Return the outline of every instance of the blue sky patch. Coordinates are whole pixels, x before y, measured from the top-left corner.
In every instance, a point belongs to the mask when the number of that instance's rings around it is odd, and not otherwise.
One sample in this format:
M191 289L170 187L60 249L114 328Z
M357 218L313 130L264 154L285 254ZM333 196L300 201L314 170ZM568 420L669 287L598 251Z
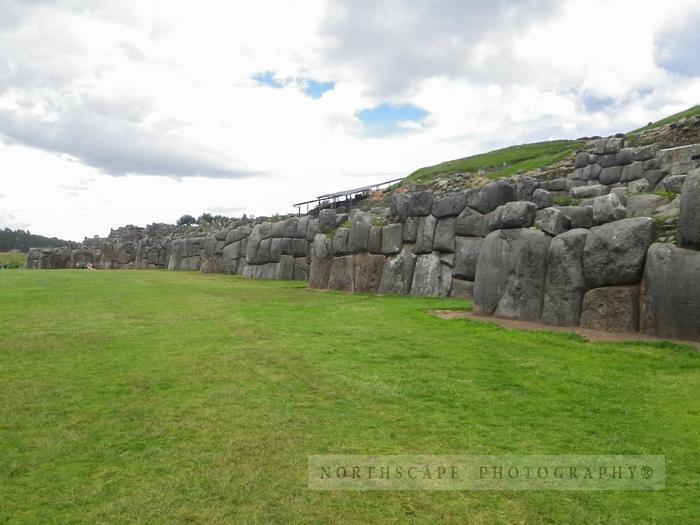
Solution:
M587 95L583 97L583 102L586 112L591 113L602 111L611 106L616 102L614 98L605 96L601 97Z
M278 89L282 88L285 84L280 82L276 77L274 71L266 71L264 72L256 73L251 77L259 83L273 88Z
M333 90L336 84L335 82L327 82L319 81L312 79L305 79L300 82L303 92L310 97L316 99L320 98L324 93L328 91Z
M383 103L375 107L362 110L356 113L357 117L362 121L364 128L366 134L372 136L388 136L422 128L422 121L430 114L424 109L411 104L403 104L399 105L387 103Z

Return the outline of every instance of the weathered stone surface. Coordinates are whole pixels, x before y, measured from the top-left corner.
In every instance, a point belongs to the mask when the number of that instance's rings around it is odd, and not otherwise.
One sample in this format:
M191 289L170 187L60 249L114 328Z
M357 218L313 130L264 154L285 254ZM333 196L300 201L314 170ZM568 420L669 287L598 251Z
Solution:
M328 208L320 210L318 219L319 223L319 229L320 233L327 233L335 228L336 220L336 213L335 209Z
M547 256L544 303L541 321L546 324L558 326L578 326L580 318L583 296L586 290L583 268L583 249L589 232L585 229L575 229L562 234L554 238L550 244Z
M293 256L289 255L281 255L279 262L279 280L294 280L294 268L295 260Z
M624 139L616 137L611 137L606 140L603 150L603 154L615 154L619 152L624 145Z
M523 176L518 178L515 185L516 191L516 200L532 200L535 192L540 186L540 181L533 177Z
M242 250L241 249L242 245L242 241L240 240L226 246L223 251L224 267L224 273L236 273L237 265L238 261L241 257Z
M415 193L408 198L407 211L408 216L426 216L431 213L434 202L434 195L426 191Z
M466 205L466 192L462 191L442 198L436 201L433 207L432 214L437 218L456 216L460 214Z
M563 177L560 178L558 178L540 182L540 188L549 191L567 191L567 179Z
M455 231L457 235L473 237L480 237L484 235L485 231L485 222L484 215L468 207L459 214L455 227Z
M474 281L476 276L477 266L480 250L483 242L483 238L473 237L455 237L455 253L453 275L457 278L469 281Z
M576 154L575 163L575 167L577 168L581 168L586 166L591 163L590 161L590 157L589 153L585 152L580 152Z
M563 212L570 220L572 229L583 228L591 228L593 224L592 206L560 206L556 208Z
M334 257L331 265L328 288L332 290L346 291L350 292L354 291L354 255L347 255L345 256L338 256Z
M668 202L664 197L652 194L638 194L628 196L627 201L626 209L628 217L638 217L651 216L655 213L656 209Z
M399 253L402 247L404 238L403 233L404 228L401 223L387 225L382 228L381 241L381 253L387 255Z
M368 251L369 234L371 226L371 213L359 210L353 210L351 217L352 228L350 229L348 243L348 249L350 253L362 253Z
M644 276L641 289L640 312L641 331L646 334L681 339L700 340L700 252L678 248L671 244L653 244L648 252Z
M293 279L299 281L305 281L309 280L310 269L310 265L306 257L295 257L294 260L294 270Z
M473 299L474 282L452 278L451 288L449 294L450 297L464 299Z
M271 231L271 238L281 238L285 236L285 221L279 221L272 223Z
M455 246L455 229L456 217L447 217L438 220L435 231L434 242L434 249L443 252L454 252Z
M629 182L640 179L642 178L644 170L643 167L643 162L637 161L628 165L623 168L620 181L625 182Z
M346 228L339 228L335 233L333 240L333 251L336 256L342 255L346 255L348 252L348 244L349 230Z
M257 264L258 254L260 248L261 236L260 229L261 231L260 225L256 225L252 230L248 239L246 251L246 260L248 264Z
M552 236L558 236L571 228L571 222L568 216L561 211L553 207L549 207L538 211L535 220L535 226L539 229Z
M613 166L602 169L599 179L602 184L610 185L615 183L620 182L622 174L623 168L622 166Z
M416 242L419 227L419 223L420 219L417 217L408 217L405 222L403 228L403 237L404 241L409 242Z
M282 254L282 238L272 238L270 245L270 262L280 262Z
M547 253L550 241L548 236L542 232L530 229L497 230L488 235L482 244L478 261L474 291L474 310L479 313L515 319L538 321L542 312Z
M411 295L420 296L439 296L442 283L442 270L439 255L435 252L429 254L419 255L416 261L411 290Z
M248 237L250 234L250 228L246 227L241 227L228 230L226 238L226 243L227 245L240 240L245 237Z
M532 202L534 203L538 210L550 207L553 205L553 198L552 194L548 191L543 189L538 189L533 192L532 198Z
M608 194L610 190L609 186L601 185L592 185L588 186L581 186L570 189L570 195L574 198L583 199L588 198L592 198Z
M626 215L626 210L619 198L616 194L609 194L604 196L596 197L593 201L592 209L593 217L593 222L595 225L599 225L623 219Z
M635 159L635 153L634 149L630 148L622 148L617 155L617 164L621 166L628 165L632 163Z
M666 175L663 171L659 169L660 170L648 170L644 172L644 178L648 181L651 188L655 188L664 177Z
M635 284L639 283L642 275L647 250L651 243L653 235L653 220L649 218L630 218L591 228L584 249L584 272L586 283L589 288Z
M382 226L378 226L372 225L370 228L368 244L368 251L374 254L378 254L382 253Z
M295 257L306 257L308 254L308 244L306 239L293 239L292 244L292 255Z
M505 181L494 181L479 189L467 191L467 206L483 214L495 210L497 207L516 200L516 194L513 185Z
M640 147L635 150L635 161L643 161L651 159L655 156L658 150L658 146L654 144L655 145L651 145Z
M680 208L680 229L681 245L686 248L700 250L700 168L689 173L682 189Z
M310 220L307 228L306 237L307 242L311 243L319 232L319 223L317 219Z
M633 181L628 184L627 190L629 194L636 194L648 192L652 189L650 183L645 179L641 179L639 180Z
M268 221L269 222L264 222L259 225L260 227L260 232L261 240L263 239L267 239L271 237L272 223Z
M627 332L637 332L639 327L639 286L616 286L589 290L584 297L581 315L581 326L585 328L608 331Z
M415 254L423 254L433 252L433 246L435 231L437 223L437 219L431 215L420 217L418 231L416 239Z
M683 185L688 175L678 175L674 176L669 176L662 180L664 191L676 193L681 193Z
M297 233L297 228L299 219L295 217L290 217L284 221L284 237L295 238Z
M385 256L372 254L356 254L354 259L355 269L355 280L354 284L356 292L365 293L376 293L378 290L385 262Z
M323 289L328 288L328 284L333 257L333 250L332 241L323 234L317 234L311 246L311 257L309 278L310 288Z
M298 218L296 232L294 237L301 239L306 239L306 235L307 231L310 221L310 216L306 215Z
M390 215L393 220L398 220L403 223L406 219L408 215L408 208L409 196L403 193L394 193L391 198L390 211Z
M292 255L293 253L293 239L286 237L285 237L281 239L281 246L282 254L288 255Z
M510 202L495 210L491 218L492 222L490 227L491 231L502 228L509 229L531 227L534 223L535 217L537 210L536 206L531 202L521 201Z
M256 274L256 278L267 280L274 280L279 279L279 271L280 263L266 263L257 267L260 269L260 275Z
M416 259L415 255L409 251L402 251L398 255L391 257L386 257L378 291L384 294L401 294L406 295L410 293L413 277Z

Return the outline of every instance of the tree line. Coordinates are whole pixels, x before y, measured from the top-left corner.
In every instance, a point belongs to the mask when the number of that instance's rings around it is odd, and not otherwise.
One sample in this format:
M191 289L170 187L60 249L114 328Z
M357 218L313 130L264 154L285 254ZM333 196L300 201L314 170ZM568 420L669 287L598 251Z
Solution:
M31 232L20 229L14 230L8 228L0 229L0 252L18 251L22 252L26 252L32 247L63 247L78 248L79 243L72 241L63 240L55 237L49 237L33 234Z

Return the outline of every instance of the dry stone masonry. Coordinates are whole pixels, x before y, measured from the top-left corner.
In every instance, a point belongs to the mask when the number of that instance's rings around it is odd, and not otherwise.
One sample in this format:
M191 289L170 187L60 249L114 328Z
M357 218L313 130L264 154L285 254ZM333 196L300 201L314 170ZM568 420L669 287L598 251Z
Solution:
M212 232L190 232L166 225L114 229L106 239L88 239L79 250L33 249L29 255L28 268L72 268L89 263L101 268L130 269L152 268L234 274L248 278L308 281L311 288L366 293L399 294L429 297L473 298L476 313L557 326L580 326L603 330L634 332L685 339L700 340L700 144L661 150L656 146L626 147L624 138L613 137L592 142L591 147L578 153L569 176L546 180L525 176L493 181L482 186L438 195L424 190L411 193L393 192L390 208L356 209L347 214L328 208L313 216L240 224Z

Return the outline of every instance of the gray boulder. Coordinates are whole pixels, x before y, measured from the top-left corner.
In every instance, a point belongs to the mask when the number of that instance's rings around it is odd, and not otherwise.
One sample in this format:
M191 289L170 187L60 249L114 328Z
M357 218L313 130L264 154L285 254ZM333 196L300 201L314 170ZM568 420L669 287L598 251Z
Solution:
M674 176L669 176L663 179L663 187L664 191L676 193L681 193L683 185L688 175L676 175Z
M437 225L435 230L434 243L434 249L443 252L454 252L455 246L455 231L456 217L446 217L437 221Z
M418 296L439 296L442 286L442 271L439 254L435 253L420 255L417 258L411 288L411 295Z
M593 223L596 225L604 224L622 219L626 216L626 210L617 195L615 193L598 197L593 200L592 210L593 218Z
M403 232L404 228L401 223L387 225L382 228L381 241L381 253L385 255L395 254L400 252L403 244Z
M583 268L583 249L589 232L585 229L575 229L562 234L554 238L550 244L547 256L544 303L541 321L546 324L557 326L579 326L583 296L586 290Z
M696 169L688 174L687 178L683 185L680 206L680 229L681 245L686 248L700 250L700 169Z
M563 212L553 207L549 207L538 211L535 220L535 226L549 235L553 236L557 236L565 232L571 228L571 220Z
M271 244L272 238L267 238L261 240L259 251L258 250L257 264L261 265L271 262L270 255L271 257Z
M592 198L608 194L610 190L609 186L601 185L592 185L588 186L583 186L575 187L570 190L570 195L574 198L581 199Z
M311 251L309 279L309 284L311 288L322 289L328 288L329 277L333 259L333 250L332 241L323 234L317 234L311 246Z
M593 221L592 206L560 206L556 208L564 213L570 220L572 229L583 228L591 228L593 225Z
M351 215L351 220L352 228L350 229L348 243L348 251L351 253L358 253L367 252L368 250L369 235L371 226L371 213L355 209Z
M477 266L480 250L483 242L483 238L471 237L455 237L455 251L453 276L457 278L469 281L475 281Z
M700 341L700 277L700 252L678 248L670 244L653 244L648 252L644 276L641 289L640 312L641 332L656 336Z
M271 231L271 238L281 238L285 236L285 221L279 221L272 223Z
M474 311L479 313L514 319L538 321L542 312L547 253L550 241L548 236L542 232L530 229L497 230L488 235L482 244L478 261L474 291Z
M296 230L295 237L301 239L306 239L307 234L307 230L311 219L311 216L306 215L298 218Z
M375 254L382 254L382 226L372 225L370 228L368 246L368 252Z
M282 254L282 239L273 237L270 242L270 262L280 262Z
M331 266L329 278L328 288L332 290L353 292L355 288L354 283L354 255L347 255L345 256L338 256L334 257Z
M516 191L516 200L524 200L531 201L535 192L540 186L540 181L533 177L523 176L518 178L515 185Z
M534 224L535 217L537 210L536 205L531 202L523 201L518 201L514 202L510 202L498 208L493 213L493 223L491 230L503 228L509 229L518 228L527 228Z
M355 274L354 291L362 293L376 293L378 290L385 262L385 256L373 254L356 254L354 259L355 269Z
M615 166L611 167L604 168L601 172L599 179L602 184L609 185L620 182L622 174L623 168L622 166Z
M652 216L657 209L668 202L664 197L652 194L639 194L635 195L630 195L627 199L627 203L626 208L628 217L637 217Z
M460 214L466 205L466 192L462 191L454 194L449 195L438 200L434 204L432 212L433 215L438 218L456 216Z
M665 177L666 173L662 170L658 169L648 170L644 172L644 177L649 183L651 188L656 188L660 181Z
M514 186L506 181L494 181L478 189L467 191L467 206L483 214L495 210L497 207L516 200L516 194Z
M261 229L260 225L256 225L252 230L248 239L246 250L246 260L248 264L256 264L257 262L261 239Z
M307 243L306 239L292 239L292 255L295 257L306 257L308 254L308 248L309 244Z
M399 220L400 222L404 222L408 216L408 208L409 196L403 193L396 193L391 196L390 211L390 215L393 220Z
M335 228L336 220L336 213L335 209L328 208L320 210L318 219L319 225L319 229L320 233L328 233Z
M647 250L651 243L653 235L653 220L649 218L631 218L609 223L591 229L584 248L584 272L586 283L589 288L635 284L639 283L642 275Z
M310 220L307 228L306 237L307 242L312 243L316 235L320 232L319 225L319 220L315 219Z
M643 162L639 161L636 161L628 165L623 168L620 181L625 182L629 182L640 179L642 178L644 170L643 167Z
M577 168L581 168L586 166L590 164L591 162L589 153L585 152L580 152L576 154L575 163L575 167Z
M543 189L536 189L533 193L532 198L532 202L534 203L538 210L550 207L552 206L554 202L552 194L548 191Z
M434 196L432 193L425 191L412 194L409 198L407 206L407 212L408 216L426 216L431 213L434 202Z
M460 214L455 225L455 233L458 235L472 237L482 237L485 233L485 216L482 214L468 207L466 207Z
M432 252L436 226L437 224L437 220L433 215L428 215L420 218L416 240L415 253L418 254L423 254Z
M333 252L336 256L348 254L348 246L349 230L346 228L340 228L336 230L333 240Z
M648 181L645 179L641 179L639 180L633 181L628 184L627 191L630 194L637 194L642 193L649 192L652 188Z
M616 286L614 287L597 288L587 292L584 297L581 315L581 326L590 329L620 332L637 332L639 327L639 286Z
M278 278L281 280L294 280L294 272L295 260L293 256L289 255L280 255L279 266Z
M386 257L378 291L384 294L401 294L406 295L410 293L416 260L416 256L409 251L405 250L392 257Z
M420 219L417 217L408 217L405 222L403 228L403 237L404 241L409 242L416 242L419 227L419 223Z
M563 177L557 178L540 182L540 188L551 192L558 192L567 190L567 179Z

